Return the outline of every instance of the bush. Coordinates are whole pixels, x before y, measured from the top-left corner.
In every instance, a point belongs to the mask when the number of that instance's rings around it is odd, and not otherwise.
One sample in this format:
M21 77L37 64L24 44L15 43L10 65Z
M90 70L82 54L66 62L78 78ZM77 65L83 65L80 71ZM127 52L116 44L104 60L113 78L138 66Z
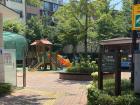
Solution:
M116 97L115 99L115 103L113 104L118 105L140 105L135 103L136 101L136 97L130 94L131 95L125 95Z
M69 68L68 67L67 72L71 72L82 73L87 73L91 74L92 72L96 72L98 69L98 67L95 61L91 61L91 63L89 60L85 61L81 60L79 63L75 63L71 65L73 66Z
M131 91L132 92L127 92L131 90L126 88L130 87L130 82L127 80L122 80L122 84L123 82L122 86L123 92L124 93L126 94L122 94L123 95L116 97L118 96L111 96L114 95L114 86L113 88L114 84L114 80L110 79L112 80L105 80L104 83L104 91L98 90L97 86L98 85L92 82L89 86L88 84L88 96L87 94L88 101L88 105L140 105L140 101L139 97L135 96L133 92Z
M111 95L105 94L100 94L97 100L97 105L115 105L113 104L114 102L114 97L109 96Z
M94 72L90 75L92 76L94 81L97 81L98 79L98 72Z
M8 94L12 92L12 88L11 84L7 83L0 83L0 95L3 95Z

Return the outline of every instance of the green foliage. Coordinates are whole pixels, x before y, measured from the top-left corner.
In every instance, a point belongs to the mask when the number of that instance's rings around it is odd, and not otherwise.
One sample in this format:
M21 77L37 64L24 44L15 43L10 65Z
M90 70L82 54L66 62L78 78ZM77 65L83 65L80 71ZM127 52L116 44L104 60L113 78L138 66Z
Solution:
M82 60L78 63L74 63L72 67L67 69L67 72L71 72L82 73L90 73L91 75L92 72L96 72L98 70L98 66L95 61L91 61L91 63L89 60L83 61Z
M54 16L57 21L58 37L60 41L64 45L71 44L73 47L73 52L76 52L76 45L80 42L84 43L82 42L84 41L86 37L85 36L87 32L87 39L92 42L94 41L99 42L100 40L113 38L120 37L128 36L128 35L130 31L131 23L131 19L130 15L131 10L130 5L131 7L131 2L128 2L128 0L123 0L123 6L122 10L116 10L114 9L116 5L112 5L111 2L113 0L93 0L86 2L86 0L70 0L70 3L62 7L56 12ZM86 22L86 16L88 16L88 21L86 25Z
M136 104L136 97L130 94L131 95L127 95L119 96L115 99L115 103L113 104L118 105L138 105L140 104Z
M132 24L131 20L132 22L131 18L132 20L131 11L132 13L131 9L132 11L133 0L122 0L122 5L123 3L122 8L122 16L123 14L122 21L123 19L122 24L122 25L125 31L125 33L128 37L128 34L130 37L130 35Z
M76 45L77 45L80 40L81 29L82 29L80 25L72 14L71 5L66 5L62 7L55 13L54 17L55 15L55 18L59 21L57 21L58 37L60 41L63 45L66 45L71 44L73 47L73 52L75 52Z
M139 105L140 101L139 97L135 96L132 92L130 93L127 88L131 89L130 88L130 82L127 81L129 80L123 80L122 84L123 83L125 83L121 85L123 85L122 88L126 90L121 90L126 92L124 93L126 94L121 94L123 95L116 97L118 96L114 96L110 95L110 91L115 89L111 88L114 87L114 81L112 80L105 80L104 83L104 91L102 91L98 90L97 86L98 85L92 82L92 84L88 85L88 96L87 94L88 101L88 105Z
M41 19L38 17L31 17L30 21L29 19L27 23L26 34L26 38L27 38L29 43L33 42L34 40L38 40L45 37L44 30L44 26Z
M12 20L14 21L9 20L11 21L6 21L4 22L4 26L3 27L4 31L8 31L20 34L25 34L25 31L26 27L24 23L16 21Z
M26 3L36 7L40 7L41 5L41 4L40 0L26 0Z
M0 83L0 95L3 95L8 94L12 92L12 88L11 84L7 83Z
M105 94L100 94L98 98L97 99L97 105L114 105L114 97L109 96L111 95Z
M94 72L90 75L93 77L93 81L97 81L98 79L98 72Z

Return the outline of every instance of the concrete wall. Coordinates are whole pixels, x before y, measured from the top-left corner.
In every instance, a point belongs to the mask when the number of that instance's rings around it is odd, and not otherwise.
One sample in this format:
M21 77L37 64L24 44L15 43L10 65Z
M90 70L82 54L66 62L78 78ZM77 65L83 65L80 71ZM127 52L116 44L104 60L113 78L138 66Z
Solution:
M22 17L23 15L22 20L25 21L25 0L22 0L22 3L15 2L10 0L6 0L6 6L14 10L18 10L22 11Z
M2 52L0 51L0 82L4 82L4 68L3 55L3 50ZM2 13L0 13L0 50L2 50L3 48L3 35L2 37L3 29L3 22Z
M76 51L78 53L84 53L85 51L84 47L84 43L80 42L77 46ZM92 53L96 51L97 45L96 45L92 43L93 44L88 45L88 49L87 47L88 53ZM68 54L72 53L72 47L73 49L72 45L66 45L63 50L64 53L68 53Z
M3 5L0 5L0 13L4 14L3 15L3 21L10 20L8 19L12 20L13 18L13 20L18 19L19 21L20 15L13 11L14 10L9 9Z
M28 13L36 14L39 15L40 13L40 8L38 8L31 6L27 6L26 11Z

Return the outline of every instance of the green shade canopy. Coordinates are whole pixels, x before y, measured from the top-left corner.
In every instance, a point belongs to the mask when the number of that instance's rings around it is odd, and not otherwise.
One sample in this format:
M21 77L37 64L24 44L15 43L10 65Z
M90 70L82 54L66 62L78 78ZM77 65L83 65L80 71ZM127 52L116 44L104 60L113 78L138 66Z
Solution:
M23 35L15 34L17 33L7 32L3 32L3 36L4 46L5 49L16 49L16 60L23 60L23 55L26 50L27 50L28 46L26 45L28 45L26 39Z

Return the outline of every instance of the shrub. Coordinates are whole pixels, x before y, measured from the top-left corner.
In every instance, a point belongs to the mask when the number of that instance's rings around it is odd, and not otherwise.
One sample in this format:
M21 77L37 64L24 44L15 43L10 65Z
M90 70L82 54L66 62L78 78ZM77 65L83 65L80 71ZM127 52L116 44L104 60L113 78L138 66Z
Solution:
M12 88L11 84L7 83L0 83L0 95L3 95L8 94L12 92Z
M114 105L114 97L109 96L111 95L105 94L100 94L97 100L97 105Z
M98 79L98 72L94 72L90 75L92 76L94 81L97 81Z
M94 72L98 70L98 67L95 61L91 61L91 63L89 60L85 61L81 60L79 63L75 63L71 65L73 66L69 68L68 67L67 72L71 72L82 73L87 73L92 74L90 73Z
M136 101L136 97L130 94L131 95L125 95L116 97L115 99L115 103L113 104L118 105L137 105L139 104L134 104Z
M99 105L97 103L99 102L97 101L100 95L100 91L96 88L94 84L90 84L89 86L88 84L88 96L87 94L88 100L88 105ZM94 99L94 103L93 101Z
M126 92L129 91L131 90L125 88L130 87L130 82L127 80L122 80L122 88L126 90L123 90L125 94L122 95L117 97L118 96L111 96L113 95L114 87L113 88L114 84L114 80L110 79L112 80L105 80L104 83L104 91L98 90L97 86L98 85L92 82L89 86L88 84L88 96L87 94L88 101L88 105L140 105L140 100L137 96L136 97L132 91L130 92Z

